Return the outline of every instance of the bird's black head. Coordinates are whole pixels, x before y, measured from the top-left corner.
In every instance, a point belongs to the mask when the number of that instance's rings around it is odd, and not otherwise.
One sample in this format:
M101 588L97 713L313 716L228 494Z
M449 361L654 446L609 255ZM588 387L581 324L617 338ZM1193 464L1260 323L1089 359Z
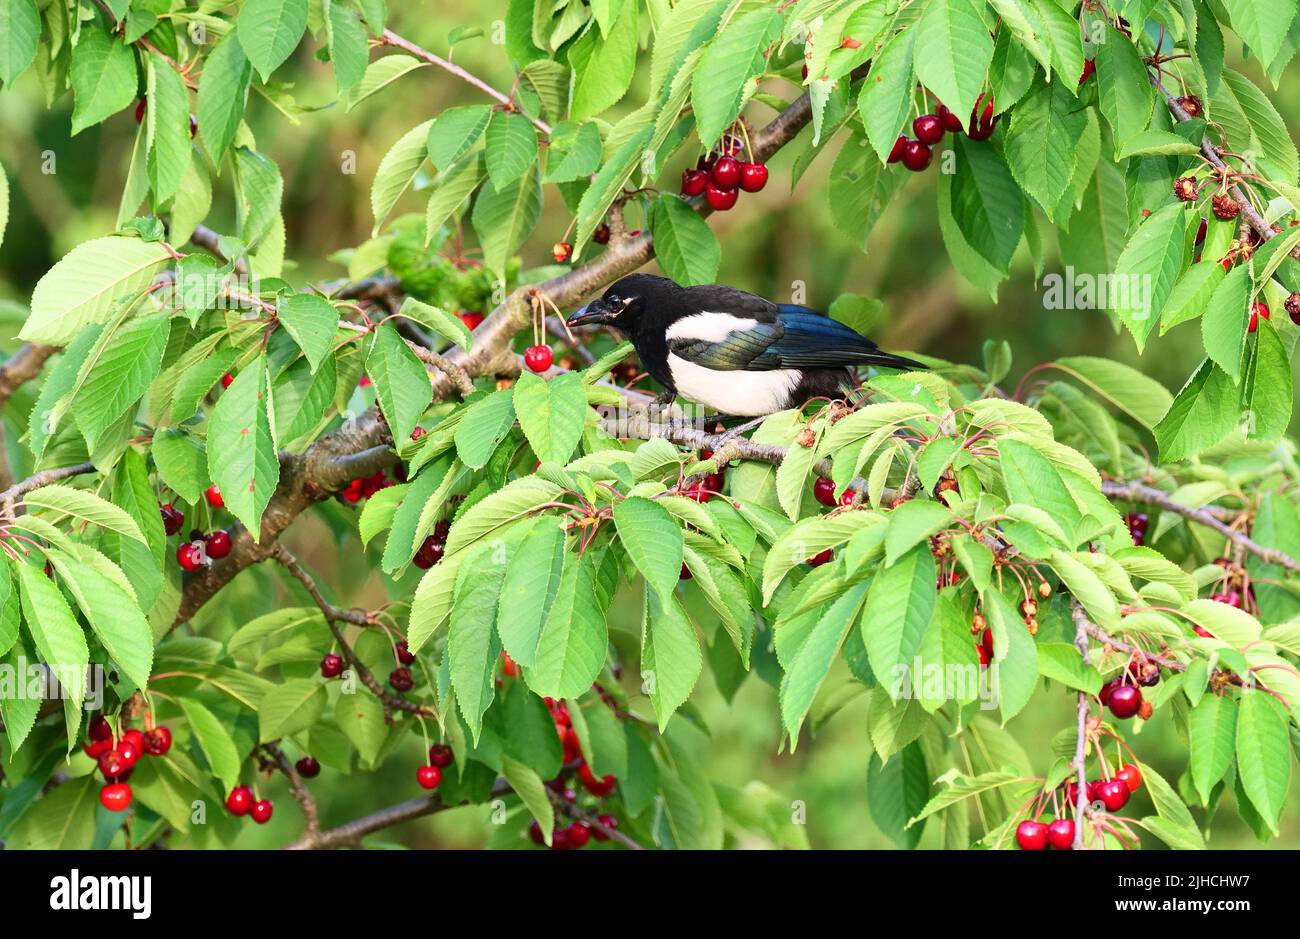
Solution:
M673 297L683 289L668 278L648 274L638 273L623 277L608 288L601 297L592 301L572 315L567 322L569 326L602 325L610 326L629 336L636 332L651 311L671 309Z

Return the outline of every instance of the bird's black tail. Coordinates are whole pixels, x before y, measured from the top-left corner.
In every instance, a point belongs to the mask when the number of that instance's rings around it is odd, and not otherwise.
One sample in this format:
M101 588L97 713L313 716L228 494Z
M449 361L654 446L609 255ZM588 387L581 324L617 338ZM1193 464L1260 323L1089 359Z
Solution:
M897 369L902 371L917 370L927 370L928 366L916 360L879 350L863 355L860 364L881 368Z

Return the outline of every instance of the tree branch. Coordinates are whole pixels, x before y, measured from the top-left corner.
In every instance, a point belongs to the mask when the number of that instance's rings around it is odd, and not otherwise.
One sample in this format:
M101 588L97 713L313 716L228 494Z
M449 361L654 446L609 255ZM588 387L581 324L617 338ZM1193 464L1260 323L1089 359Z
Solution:
M1242 532L1227 524L1207 507L1195 508L1180 504L1163 491L1136 481L1119 481L1105 480L1102 484L1102 492L1109 498L1155 506L1212 529L1242 549L1251 553L1268 563L1280 566L1294 573L1300 573L1300 562L1282 551L1261 545Z
M1074 763L1076 776L1075 789L1075 828L1072 849L1082 850L1085 817L1086 787L1087 725L1090 707L1089 695L1081 690L1077 697L1077 733ZM1075 643L1085 665L1089 665L1088 622L1082 607L1077 600L1072 599L1072 612L1076 628Z
M306 834L311 835L318 834L320 830L318 810L314 799L295 767L282 752L275 742L263 744L263 750L268 753L288 780L293 795L303 812L306 823Z

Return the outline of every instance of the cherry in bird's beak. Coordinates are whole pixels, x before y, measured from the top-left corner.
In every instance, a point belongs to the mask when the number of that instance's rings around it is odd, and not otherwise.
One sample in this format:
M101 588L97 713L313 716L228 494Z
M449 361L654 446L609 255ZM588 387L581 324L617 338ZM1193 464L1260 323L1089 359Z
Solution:
M606 325L614 323L611 311L602 299L598 298L593 300L570 316L566 322L568 327Z

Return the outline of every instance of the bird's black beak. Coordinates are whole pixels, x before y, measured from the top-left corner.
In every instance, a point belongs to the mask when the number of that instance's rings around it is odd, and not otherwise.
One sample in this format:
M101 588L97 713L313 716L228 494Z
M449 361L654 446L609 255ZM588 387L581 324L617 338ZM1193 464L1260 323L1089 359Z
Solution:
M613 317L612 312L602 299L598 298L593 300L570 316L565 324L569 327L605 325L613 324Z

